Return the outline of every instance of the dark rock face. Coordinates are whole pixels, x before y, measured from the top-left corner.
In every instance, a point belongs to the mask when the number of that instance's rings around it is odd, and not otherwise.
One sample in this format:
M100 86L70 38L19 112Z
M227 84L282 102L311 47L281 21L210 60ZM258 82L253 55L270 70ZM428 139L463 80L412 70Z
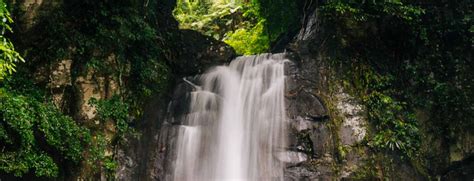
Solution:
M287 55L292 62L288 62L285 67L286 83L286 90L285 94L287 114L289 121L289 146L287 151L281 153L281 161L285 162L287 166L284 172L284 180L346 180L356 179L358 174L370 161L371 151L363 141L367 134L368 126L365 110L357 98L351 96L339 83L337 70L329 65L324 44L324 31L321 27L318 16L318 11L313 11L305 20L303 28L286 49L292 52ZM131 139L118 152L118 158L120 165L117 171L117 180L171 180L170 170L173 166L173 161L176 156L176 145L178 126L189 111L190 93L194 88L184 81L179 80L172 91L168 95L151 100L141 127L142 137L138 140ZM234 55L233 50L224 44L193 31L175 30L181 42L173 45L178 52L171 63L178 77L183 77L195 75L202 73L209 67L218 64L226 64ZM410 164L396 159L394 169L399 172L392 176L397 180L424 180ZM460 175L464 178L470 178L469 171L472 167L472 162L467 162L454 169L447 171L444 178L453 179ZM185 79L192 82L195 78L189 77Z
M311 171L304 167L290 167L285 170L285 175L284 180L291 181L308 181L317 180L318 178L321 174L320 172Z
M290 146L287 151L277 153L276 157L286 164L289 168L285 172L285 178L292 180L313 180L316 178L323 178L328 179L333 178L332 174L331 165L333 161L331 154L334 149L333 136L328 126L328 111L321 99L315 93L315 87L310 85L314 80L307 80L301 79L297 66L294 63L288 62L286 71L287 77L286 105L290 122ZM146 126L145 131L149 130L148 136L142 138L148 141L140 141L143 147L144 151L148 151L147 157L141 158L147 163L136 176L145 180L169 180L172 176L170 171L173 167L173 161L176 157L176 143L178 127L182 122L183 118L189 113L190 94L194 89L189 82L195 82L198 77L188 77L177 83L166 107L162 104L150 107L150 112L156 115L146 119L155 120L163 120L161 121L155 121L156 126ZM316 171L309 163L314 161L315 157L320 165ZM127 158L124 163L125 167L130 162ZM122 177L119 179L137 178L133 176L131 177Z
M331 179L332 175L331 165L333 160L330 155L335 146L332 141L333 137L328 126L328 111L320 98L314 94L314 88L303 87L312 83L313 79L309 81L297 78L299 76L297 68L294 63L289 62L287 66L287 83L286 102L288 114L290 121L290 147L287 151L276 154L276 157L288 165L288 170L285 170L285 178L289 180L313 180L317 178ZM173 161L176 157L176 145L178 127L182 122L183 118L189 113L190 94L194 89L189 82L195 82L197 77L188 77L183 81L179 80L166 106L163 104L163 100L157 100L155 105L150 106L149 113L146 119L142 140L138 140L139 143L135 152L138 158L128 158L122 159L122 168L119 168L118 175L119 180L126 180L135 178L139 178L143 180L170 180L172 176L170 171L173 167ZM321 166L317 170L312 166L308 166L315 158L319 159L318 162ZM149 152L145 154L140 152ZM131 146L127 143L127 147Z
M169 62L177 75L183 75L187 76L199 74L204 72L208 68L214 65L219 65L227 63L235 57L235 53L233 49L228 45L222 42L216 40L211 37L205 36L196 31L190 30L179 30L177 33L178 37L175 38L180 41L174 43L176 44L172 44L172 49L178 51L174 53L176 53L176 57L172 57L173 62Z
M474 156L470 156L472 157L467 158L462 161L458 162L454 164L447 170L442 178L442 180L470 180L474 179Z
M290 165L285 172L285 180L335 180L356 179L371 160L369 148L362 142L367 134L368 125L364 107L356 98L351 96L341 85L337 69L329 64L328 50L325 46L325 33L318 16L318 11L313 11L306 19L303 27L287 48L291 53L293 64L288 65L287 96L288 115L292 122L290 135L291 144L292 149L299 150L308 155L308 160L298 165ZM392 177L403 180L421 179L420 175L416 173L410 165L402 162L398 162L395 170L400 170L399 174Z
M362 141L366 133L366 120L363 108L357 100L346 93L336 81L337 75L333 68L329 66L324 47L324 37L319 36L322 32L317 11L313 11L306 20L303 27L288 48L292 52L290 56L293 62L287 66L287 99L288 115L292 123L290 137L296 137L296 139L290 138L292 148L306 153L310 159L299 165L288 167L285 173L285 180L320 180L349 179L356 169L363 165L367 155L362 152L348 151L342 155L341 149L354 147Z
M218 41L194 31L188 30L179 30L178 25L172 14L176 1L174 0L167 0L158 4L160 10L158 13L159 24L166 33L172 34L171 40L164 40L165 46L176 51L164 56L169 59L173 75L177 79L168 93L154 98L150 100L144 112L144 117L139 126L138 131L142 134L137 138L129 138L116 152L117 154L116 159L120 165L116 171L116 180L169 180L170 175L165 175L176 154L175 147L177 131L177 126L189 111L189 94L193 87L181 80L185 77L201 73L211 66L219 65L227 63L235 56L234 50L226 44ZM194 77L188 77L191 82Z
M329 99L329 80L330 72L323 60L323 56L312 50L307 41L313 41L313 39L295 39L297 46L307 46L303 48L299 48L287 56L294 61L286 63L286 92L285 92L287 113L290 124L290 146L287 152L282 153L282 161L286 162L288 167L285 171L285 180L327 180L341 178L334 169L336 164L336 145L340 144L337 139L339 131L332 125L333 117L326 104ZM142 135L139 140L130 139L118 152L120 165L117 171L117 180L167 180L172 179L169 170L173 165L173 161L176 156L175 144L177 137L177 127L181 122L184 116L189 113L189 94L194 88L184 81L178 81L170 96L160 97L152 100L145 113L144 123L141 127ZM176 61L171 63L177 75L184 77L201 73L210 66L228 62L233 56L233 51L222 43L214 41L195 32L189 31L182 31L178 33L184 41L173 46L179 46ZM360 111L354 108L359 106L352 99L341 91L336 95L342 98L336 104L343 120L356 117ZM360 127L362 119L356 119L346 125L346 129L354 131L345 133L349 140L356 129L365 129ZM343 142L347 144L355 144L361 139L355 139ZM361 156L352 154L350 160L360 160ZM192 46L196 44L209 46L198 47ZM186 78L192 82L193 78ZM313 35L305 35L306 38Z
M386 166L390 165L390 169L395 170L389 177L396 180L423 180L421 174L417 172L411 164L399 159L393 155L383 155L389 160L393 160L392 164L377 163L373 162L375 154L364 141L368 131L368 125L365 107L360 103L359 99L349 94L348 90L344 90L341 81L341 76L336 67L331 66L329 60L329 51L326 42L325 31L319 18L318 11L313 11L307 16L299 33L289 45L286 50L291 52L290 57L293 62L287 66L287 114L291 120L290 131L290 149L298 150L308 155L308 160L297 165L289 165L285 171L285 180L350 180L363 178L367 179L366 171L376 172ZM377 173L368 177L374 179L383 179L386 173ZM471 167L463 166L460 170Z
M120 166L117 170L116 177L119 180L170 180L171 176L168 169L172 168L173 162L177 152L174 148L176 147L178 126L184 118L189 112L190 92L194 89L190 84L182 80L177 80L172 93L167 95L150 100L150 103L146 109L143 121L144 124L140 126L141 136L137 139L132 138L119 149L117 157ZM193 81L193 77L187 77L186 81ZM214 63L209 62L208 67ZM195 69L190 71L199 71Z
M143 170L139 177L145 180L170 180L172 176L170 173L169 169L173 168L173 161L176 157L177 151L175 150L176 146L179 126L189 112L190 93L193 91L193 87L189 84L180 80L176 87L173 95L167 106L166 111L160 118L164 121L160 122L160 127L155 128L152 134L153 136L153 140L147 149L151 151L148 155L148 165Z
M287 66L287 97L288 115L292 122L291 127L293 131L290 138L293 149L304 150L310 159L306 162L296 166L292 166L287 169L285 180L309 180L344 179L356 179L360 177L367 165L374 166L374 155L379 154L370 149L364 139L367 135L369 125L365 108L360 102L360 98L354 97L341 85L342 78L336 67L332 67L329 63L331 51L327 45L327 31L320 20L318 10L312 12L308 12L300 31L285 50L291 52L290 59L294 62ZM443 145L434 140L432 144L427 141L432 147L433 157L450 161L442 161L438 163L430 163L430 167L435 167L436 173L427 173L446 180L473 180L473 141L472 134L466 134L457 141ZM388 177L395 180L425 180L427 176L418 172L413 164L406 160L401 160L398 155L382 153L384 157L393 163L378 163L378 168L371 168L380 172L385 167L390 167L392 173L376 173L373 179L382 179ZM314 174L309 177L309 172ZM424 118L418 118L423 122ZM426 127L430 127L429 123Z
M161 97L151 101L150 105L147 108L144 117L144 124L141 128L142 135L137 139L131 139L120 148L117 157L120 165L116 173L116 179L121 180L165 180L170 176L166 175L168 166L172 165L173 158L176 156L175 145L177 137L178 126L183 116L188 113L189 93L192 89L190 85L182 81L178 81L173 93L167 98Z
M323 84L320 76L316 76L318 67L314 65L303 65L301 60L293 58L293 62L287 64L286 69L287 76L286 83L286 99L287 113L290 123L290 149L299 151L307 155L308 159L297 165L289 165L285 171L285 180L327 180L334 179L331 168L332 161L331 154L334 149L333 136L331 131L328 126L330 118L328 110L322 99L318 94L322 88L317 86Z
M323 124L319 123L311 130L310 135L311 140L313 144L313 154L315 158L321 158L326 154L328 154L334 149L331 140L332 135L326 124Z

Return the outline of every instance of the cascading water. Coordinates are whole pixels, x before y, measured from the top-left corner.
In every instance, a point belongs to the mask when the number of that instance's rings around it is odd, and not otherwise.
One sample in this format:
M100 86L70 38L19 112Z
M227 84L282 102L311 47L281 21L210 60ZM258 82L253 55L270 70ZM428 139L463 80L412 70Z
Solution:
M286 144L286 126L287 122L284 101L284 64L285 60L283 54L263 54L265 55L239 57L232 61L229 66L218 66L200 76L198 85L191 84L196 88L191 94L190 111L179 130L177 142L177 154L174 163L173 180L283 180L283 163L277 160L275 155L285 150Z

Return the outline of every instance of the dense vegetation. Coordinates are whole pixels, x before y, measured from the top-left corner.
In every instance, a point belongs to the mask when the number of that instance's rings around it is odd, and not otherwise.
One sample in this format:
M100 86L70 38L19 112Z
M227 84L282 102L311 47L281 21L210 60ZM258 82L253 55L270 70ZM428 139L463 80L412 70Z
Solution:
M1 109L2 121L0 127L0 134L2 146L2 152L0 156L0 169L8 173L12 173L16 176L20 176L34 170L35 176L46 176L48 177L57 176L59 169L57 163L62 163L67 160L77 163L83 158L82 154L88 144L91 140L91 136L88 130L79 126L69 117L64 115L55 107L49 103L43 103L30 97L21 95L2 92L0 96L2 103L0 107Z
M273 1L263 0L241 1L242 0L231 1L227 0L215 1L203 0L205 1L178 0L174 14L176 18L180 23L180 27L184 29L192 29L225 42L232 46L239 54L247 55L261 53L269 51L272 44L282 35L289 31L294 31L297 27L300 9L297 7L300 2L294 1Z
M8 83L9 77L15 70L16 64L24 60L14 48L13 44L4 35L13 31L10 25L12 20L5 3L1 0L0 5L0 18L2 18L1 28L2 33L0 36L1 40L0 77L1 84L0 91L0 118L0 143L2 151L0 155L0 170L7 173L11 173L16 176L20 176L34 170L35 176L47 176L45 177L57 176L59 169L57 163L62 163L66 160L77 163L82 159L82 152L86 149L87 143L91 141L91 136L87 129L79 126L74 122L72 118L64 115L52 104L42 102L43 98L41 94L28 94L29 90L13 91L11 86L14 85Z
M12 31L9 10L22 12L21 8L6 7L5 2L1 1L2 34L1 35L0 82L0 143L2 151L0 155L0 172L17 176L56 177L65 177L78 173L69 173L79 166L89 169L87 177L106 171L113 171L116 165L110 153L121 141L125 136L135 133L129 125L134 124L132 117L141 117L143 102L152 95L158 94L166 88L168 77L168 67L158 41L160 32L151 24L157 21L154 11L138 2L81 1L63 3L51 13L38 16L33 29L22 33L23 38L16 38L19 51L15 51L12 43L3 35ZM91 99L88 103L96 108L96 123L84 122L77 113L79 109L55 102L53 96L57 88L50 86L49 79L42 80L32 73L38 70L39 65L51 68L66 59L74 59L71 68L71 78L74 83L78 77L90 75L97 78L102 77L109 81L116 81L118 89L113 92L114 95L103 100ZM67 86L58 88L68 96L75 96L78 87ZM107 134L106 125L112 120L114 133L112 138ZM23 59L18 52L22 53L27 61L20 65ZM64 101L72 101L66 96ZM42 74L48 74L47 70Z
M2 42L0 45L1 54L0 59L0 81L7 75L12 73L15 69L15 63L17 62L24 61L22 57L20 56L18 52L16 52L13 45L9 39L5 37L6 32L7 33L11 33L12 29L10 25L13 21L7 8L6 4L2 1L0 1L0 20L1 18L0 26L1 30L0 35L0 41Z
M332 52L331 56L335 65L342 68L346 76L345 80L346 88L353 90L356 96L361 98L368 110L368 117L373 129L366 143L377 152L395 152L408 159L423 173L431 175L439 174L445 165L450 162L450 146L463 141L474 127L473 115L474 111L473 87L474 83L471 49L473 28L472 23L472 4L467 1L434 1L422 2L400 1L374 2L368 1L332 1L319 8L324 17L324 25L328 32L328 43ZM441 150L432 150L435 139L442 142Z

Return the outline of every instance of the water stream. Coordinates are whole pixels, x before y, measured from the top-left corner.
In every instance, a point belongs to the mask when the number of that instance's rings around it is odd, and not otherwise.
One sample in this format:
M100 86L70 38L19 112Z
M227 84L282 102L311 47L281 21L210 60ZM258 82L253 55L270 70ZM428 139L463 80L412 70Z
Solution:
M284 95L285 82L284 69L284 54L262 54L264 55L238 57L227 66L218 66L201 75L196 83L188 82L196 88L191 94L190 111L179 130L177 142L177 155L174 162L173 179L178 181L205 180L283 180L283 163L277 160L275 155L284 151L286 144L286 126L287 122L285 110Z

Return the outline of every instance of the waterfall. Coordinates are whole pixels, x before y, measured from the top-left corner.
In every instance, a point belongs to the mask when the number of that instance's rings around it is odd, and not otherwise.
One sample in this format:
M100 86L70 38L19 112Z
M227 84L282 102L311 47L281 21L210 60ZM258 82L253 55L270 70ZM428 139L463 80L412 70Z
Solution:
M195 84L188 82L196 88L191 94L190 111L179 128L176 146L176 156L172 170L173 179L181 181L202 180L283 180L283 171L284 163L277 160L275 155L284 151L286 144L286 126L287 122L284 101L285 78L284 73L284 64L286 60L283 54L264 54L256 56L245 56L239 57L232 61L229 66L220 66L213 68L199 77Z

